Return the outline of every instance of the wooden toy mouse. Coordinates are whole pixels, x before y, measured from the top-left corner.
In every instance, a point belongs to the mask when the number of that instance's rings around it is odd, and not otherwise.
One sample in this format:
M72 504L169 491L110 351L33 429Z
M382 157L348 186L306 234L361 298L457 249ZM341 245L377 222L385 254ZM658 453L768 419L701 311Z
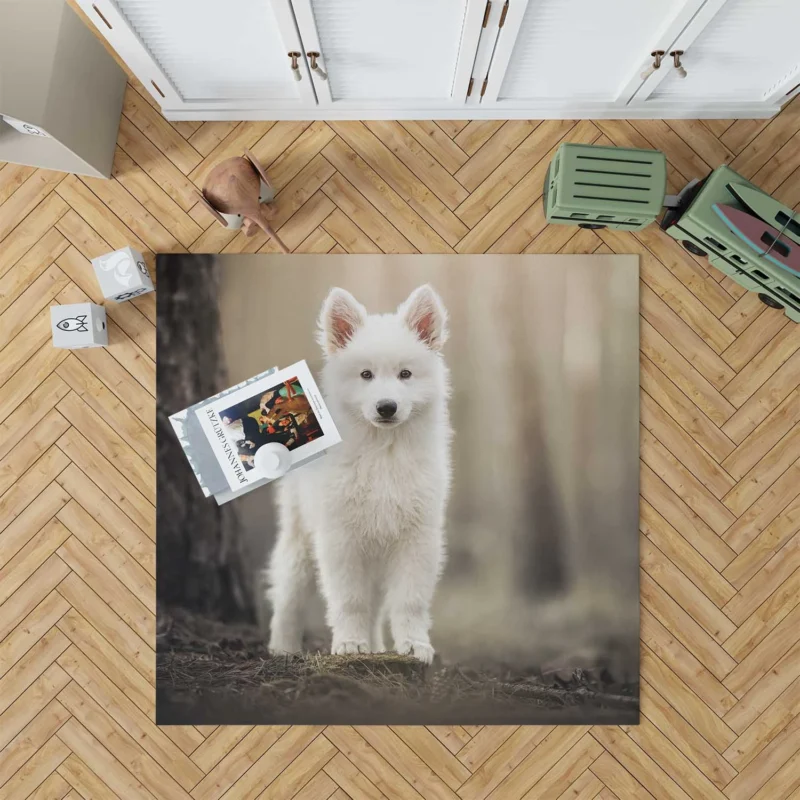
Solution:
M246 148L243 156L229 158L219 163L207 176L200 198L208 210L224 227L235 228L242 226L247 236L253 236L259 227L276 242L283 253L290 253L289 249L272 228L269 221L275 215L275 209L270 204L274 194L266 173L252 154ZM266 186L266 192L262 191L262 184Z

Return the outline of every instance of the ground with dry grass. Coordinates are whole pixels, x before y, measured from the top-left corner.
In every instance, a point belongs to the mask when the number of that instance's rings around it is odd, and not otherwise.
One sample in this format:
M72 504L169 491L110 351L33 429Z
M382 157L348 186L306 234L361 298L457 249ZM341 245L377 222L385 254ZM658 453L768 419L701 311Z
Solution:
M320 651L312 641L303 655L272 657L255 626L222 624L190 614L162 614L157 656L158 720L160 724L350 723L355 724L415 723L420 724L472 724L635 723L638 719L638 684L617 682L600 666L544 674L538 667L522 668L500 663L469 666L436 661L428 667L416 659L394 653L336 656Z

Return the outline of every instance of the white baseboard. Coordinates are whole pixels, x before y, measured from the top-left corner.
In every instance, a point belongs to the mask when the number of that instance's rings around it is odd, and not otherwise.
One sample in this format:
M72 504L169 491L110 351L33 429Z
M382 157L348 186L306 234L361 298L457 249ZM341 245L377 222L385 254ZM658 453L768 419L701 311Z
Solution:
M544 106L520 108L482 108L478 106L431 108L328 108L244 109L219 109L212 105L194 108L163 108L164 117L173 121L240 120L379 120L498 119L763 119L772 117L780 111L780 106L759 103L703 104L681 106L649 104L642 106L631 105L566 106Z

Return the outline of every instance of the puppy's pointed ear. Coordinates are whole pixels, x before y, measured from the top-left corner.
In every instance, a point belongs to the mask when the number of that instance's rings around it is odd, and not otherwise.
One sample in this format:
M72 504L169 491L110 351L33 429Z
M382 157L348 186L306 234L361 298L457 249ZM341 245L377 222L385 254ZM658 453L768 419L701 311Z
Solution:
M398 311L410 329L426 344L432 349L439 351L447 339L449 334L447 324L447 312L439 296L430 285L426 284L414 290L405 302L399 306Z
M348 344L357 330L364 324L367 314L366 309L346 290L339 288L333 288L328 295L322 306L318 322L318 332L317 339L326 355L331 355Z

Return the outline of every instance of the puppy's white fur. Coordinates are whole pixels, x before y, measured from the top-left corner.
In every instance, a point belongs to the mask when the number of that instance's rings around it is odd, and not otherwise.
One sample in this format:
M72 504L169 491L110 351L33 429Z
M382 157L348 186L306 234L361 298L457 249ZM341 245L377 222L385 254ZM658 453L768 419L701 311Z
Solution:
M416 289L394 314L369 315L350 293L335 287L324 302L320 315L318 339L327 358L322 374L323 394L344 440L319 460L281 479L278 489L279 532L267 572L273 612L269 648L274 654L301 650L304 612L316 572L326 604L334 654L384 651L383 628L388 617L395 650L431 662L434 654L429 635L431 602L445 559L444 515L451 478L449 445L451 434L448 412L449 374L440 350L448 336L446 311L436 292L427 284ZM376 408L387 400L396 403L396 411L387 423Z

